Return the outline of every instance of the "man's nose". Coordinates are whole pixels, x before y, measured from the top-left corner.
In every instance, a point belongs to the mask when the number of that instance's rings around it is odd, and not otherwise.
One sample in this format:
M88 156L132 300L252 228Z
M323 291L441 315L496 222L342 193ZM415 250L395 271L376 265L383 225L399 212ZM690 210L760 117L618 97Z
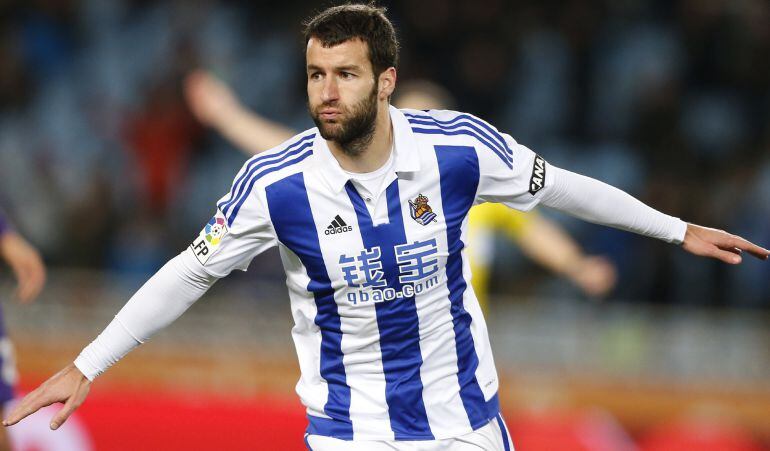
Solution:
M329 77L325 82L322 93L322 102L326 103L335 101L339 99L339 93L337 84L333 77Z

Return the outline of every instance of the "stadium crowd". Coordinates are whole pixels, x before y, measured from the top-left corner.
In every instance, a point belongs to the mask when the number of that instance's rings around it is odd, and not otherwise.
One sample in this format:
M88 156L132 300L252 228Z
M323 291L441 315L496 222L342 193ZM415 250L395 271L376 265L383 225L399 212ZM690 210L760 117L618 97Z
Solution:
M181 82L194 68L207 67L231 84L249 107L300 130L313 126L306 112L303 63L297 18L311 13L306 2L91 0L15 0L0 5L0 203L53 266L82 266L145 276L189 243L212 213L211 206L226 191L244 156L196 122L184 103ZM448 87L458 100L457 107L485 118L550 161L616 185L665 212L693 222L728 228L766 246L770 243L770 35L770 3L762 0L593 1L589 0L510 2L502 0L386 1L403 42L400 79L427 78ZM621 280L612 298L647 302L770 307L770 267L749 260L737 268L694 257L666 244L557 216L589 252L608 255L618 266ZM547 276L511 250L503 253L494 288L511 294L575 295L570 286ZM273 264L260 258L260 272L282 277Z

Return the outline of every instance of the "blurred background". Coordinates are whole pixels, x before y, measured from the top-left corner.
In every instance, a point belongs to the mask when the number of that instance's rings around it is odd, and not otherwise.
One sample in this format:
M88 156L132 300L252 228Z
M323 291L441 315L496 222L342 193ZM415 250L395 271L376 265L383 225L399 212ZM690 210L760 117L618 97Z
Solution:
M192 242L247 157L196 121L183 100L182 80L192 69L207 68L229 83L246 105L270 118L300 130L313 126L305 107L305 78L301 20L329 3L295 1L7 0L0 2L0 204L19 231L41 251L49 268L49 282L39 301L26 307L7 302L13 289L9 271L0 271L0 289L7 327L15 343L22 390L31 388L74 358L150 274ZM402 46L399 80L428 79L447 87L456 98L456 108L483 117L554 164L614 184L670 215L740 234L762 245L770 245L770 4L765 0L629 0L601 1L407 0L382 2L397 28ZM492 276L489 327L502 382L501 399L517 450L769 450L770 439L770 265L747 259L738 268L690 256L674 246L542 212L568 229L588 253L606 255L619 269L617 288L603 301L590 300L571 284L533 265L501 236ZM18 450L101 449L303 449L304 412L292 391L299 374L290 336L291 317L277 251L256 257L248 272L224 280L177 322L100 379L76 420L63 431L43 434L48 419L11 430Z

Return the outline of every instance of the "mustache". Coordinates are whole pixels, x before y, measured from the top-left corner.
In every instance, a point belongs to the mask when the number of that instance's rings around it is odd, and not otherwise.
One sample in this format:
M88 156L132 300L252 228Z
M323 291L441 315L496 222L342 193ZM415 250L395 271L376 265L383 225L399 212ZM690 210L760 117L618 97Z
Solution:
M332 101L334 102L324 102L314 107L313 106L313 111L318 112L323 109L326 108L334 108L339 110L342 112L348 111L347 110L346 106L337 101Z

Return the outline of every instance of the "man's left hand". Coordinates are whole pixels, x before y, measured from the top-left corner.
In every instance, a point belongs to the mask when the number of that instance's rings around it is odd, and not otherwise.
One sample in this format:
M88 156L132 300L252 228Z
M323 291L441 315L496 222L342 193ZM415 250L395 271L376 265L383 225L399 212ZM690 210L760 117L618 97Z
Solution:
M757 258L763 260L767 260L770 255L770 251L761 247L742 238L724 231L700 226L693 224L688 224L684 240L682 244L683 249L695 255L714 258L730 264L739 264L742 260L742 254L744 251Z

